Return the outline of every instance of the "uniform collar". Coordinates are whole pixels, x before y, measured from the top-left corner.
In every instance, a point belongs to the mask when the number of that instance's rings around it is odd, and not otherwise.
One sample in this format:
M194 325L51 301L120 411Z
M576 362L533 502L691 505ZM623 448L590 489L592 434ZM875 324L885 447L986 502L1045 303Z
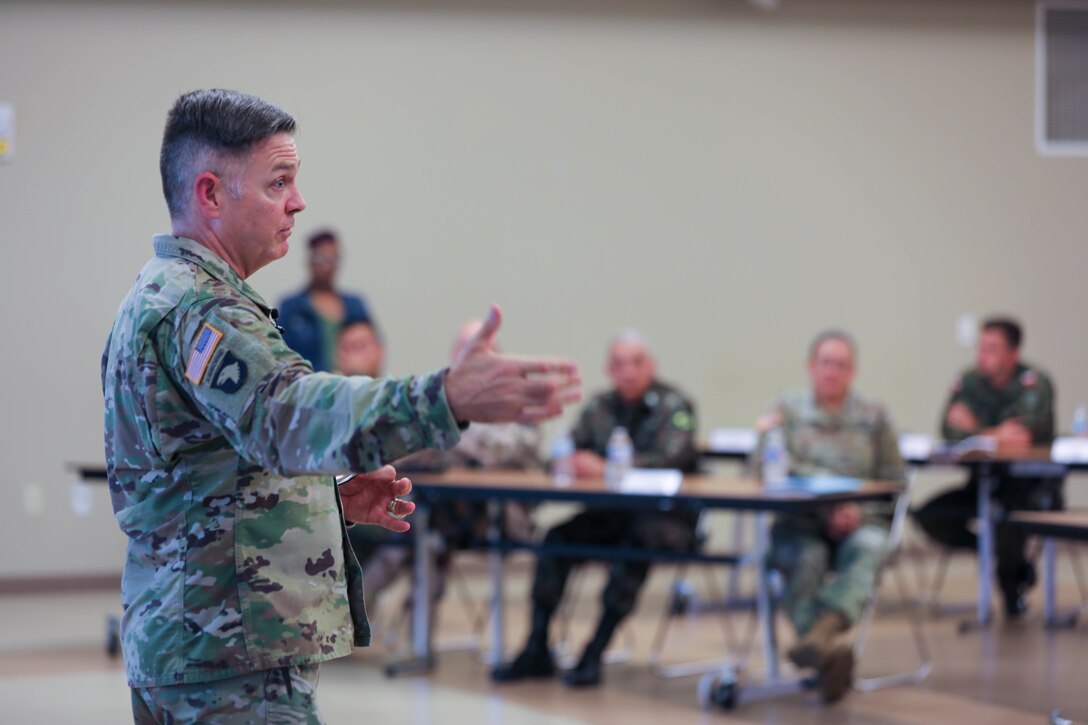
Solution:
M228 284L258 305L266 315L272 309L254 289L224 260L205 246L191 239L165 234L158 234L153 237L153 248L159 257L176 257L197 265L211 276Z
M820 407L816 400L814 392L810 389L805 396L805 400L807 411L807 415L814 419L819 419L829 421L842 421L851 419L856 412L857 404L857 398L852 390L848 392L842 408L836 412L830 412Z
M629 402L623 399L617 390L613 389L611 393L616 406L632 410L650 410L657 406L662 400L662 394L661 387L656 379L655 379L645 393L634 402Z
M1020 394L1021 389L1023 386L1023 376L1032 369L1021 360L1017 365L1007 383L1001 388L996 387L975 368L975 372L978 377L987 390L996 395L1014 397Z

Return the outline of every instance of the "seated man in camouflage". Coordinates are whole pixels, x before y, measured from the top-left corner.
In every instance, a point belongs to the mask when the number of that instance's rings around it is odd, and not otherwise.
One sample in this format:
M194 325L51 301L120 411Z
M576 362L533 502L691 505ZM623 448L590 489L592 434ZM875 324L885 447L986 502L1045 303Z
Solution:
M840 699L851 685L854 661L852 647L840 636L854 625L873 589L876 572L885 554L890 518L889 505L845 503L811 513L779 516L772 527L769 566L783 574L784 582L783 608L800 637L787 654L797 667L815 669L820 674L821 695L827 703ZM780 427L785 437L792 475L832 475L905 482L905 470L898 449L896 432L883 405L863 399L850 390L856 371L856 346L844 332L830 331L818 335L810 346L807 366L812 390L781 396L757 425L762 433ZM753 468L761 460L763 441L752 458Z
M615 389L595 396L584 408L572 435L575 445L574 472L577 477L599 479L603 476L608 442L616 427L624 427L629 433L634 449L633 466L695 470L697 458L694 442L694 405L675 389L655 379L656 364L644 340L636 333L624 333L611 342L607 371ZM648 512L625 509L590 509L551 529L544 538L545 544L588 545L614 545L652 549L688 550L694 545L696 515L690 511ZM494 681L501 682L554 675L555 665L548 647L548 624L559 605L571 570L581 559L542 555L538 560L533 587L531 631L524 649L510 664L497 667L491 674ZM595 634L576 667L565 674L564 680L570 686L591 686L601 682L601 657L618 624L633 610L638 593L649 571L648 561L615 561L610 566L608 583L603 594L603 612Z

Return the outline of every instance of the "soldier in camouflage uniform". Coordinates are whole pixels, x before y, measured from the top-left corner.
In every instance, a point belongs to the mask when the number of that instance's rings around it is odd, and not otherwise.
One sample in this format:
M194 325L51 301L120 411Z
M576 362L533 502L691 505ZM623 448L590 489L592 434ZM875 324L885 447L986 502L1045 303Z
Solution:
M616 426L627 428L634 448L634 467L672 468L694 471L698 457L694 446L695 414L693 404L675 389L655 379L655 363L644 341L634 332L618 336L610 345L608 371L615 388L588 401L572 433L575 446L575 476L599 479L603 474L608 442ZM694 545L697 514L690 511L654 512L590 509L551 529L544 538L545 544L584 545L620 545L650 549L690 550ZM543 555L538 560L532 592L533 607L531 629L525 648L511 663L495 668L491 678L499 682L550 676L556 671L548 645L548 625L561 600L567 579L578 559ZM618 561L611 563L608 582L603 593L603 609L598 628L575 668L565 673L564 680L570 686L593 686L601 681L601 657L618 624L633 610L639 591L648 573L648 561Z
M281 109L244 93L214 90L181 95L167 118L160 167L174 234L154 237L155 256L146 264L118 311L102 360L107 468L114 512L129 542L122 583L121 639L136 722L322 722L313 698L318 664L369 642L359 567L347 544L347 522L375 523L400 532L408 529L410 483L382 464L420 448L454 446L464 421L539 420L560 413L563 403L577 395L577 373L570 363L514 360L489 352L490 341L501 321L496 307L469 352L448 369L393 381L319 374L283 343L270 308L244 279L285 252L294 217L305 205L295 182L299 162L293 139L295 121ZM337 490L330 473L368 472Z
M976 367L964 372L953 386L941 418L942 435L946 440L957 441L977 434L994 435L1003 451L1013 452L1051 443L1054 437L1054 387L1045 373L1020 361L1019 350L1023 336L1019 324L1009 319L995 318L984 322L978 342ZM1017 617L1026 610L1025 594L1036 580L1034 567L1025 555L1027 536L1020 527L1006 525L999 520L1010 510L1046 510L1063 508L1062 478L1007 477L999 468L993 497L999 505L995 542L998 579L1008 616ZM947 547L977 550L977 536L968 525L977 514L978 481L975 469L964 486L937 495L916 512L918 523L932 537Z
M852 683L853 661L852 647L840 636L854 625L873 590L877 571L885 555L891 509L884 503L847 503L810 512L780 516L772 527L769 566L781 572L784 579L783 608L800 637L787 654L798 667L816 669L819 673L823 700L832 702L842 697ZM761 433L780 426L788 449L792 476L834 475L905 483L905 468L898 449L898 438L885 407L850 391L855 372L855 345L847 334L831 330L818 336L810 347L808 369L812 390L781 396L758 424ZM757 473L763 445L763 440L750 460L753 473Z

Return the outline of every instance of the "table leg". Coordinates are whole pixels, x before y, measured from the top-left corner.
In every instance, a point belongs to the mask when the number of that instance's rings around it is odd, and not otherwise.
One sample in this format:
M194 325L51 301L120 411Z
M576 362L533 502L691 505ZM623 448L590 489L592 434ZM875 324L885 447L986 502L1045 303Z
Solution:
M502 535L502 501L491 499L487 504L489 523L488 537L490 544L489 559L491 579L490 617L491 627L489 664L493 666L503 665L505 652L504 631L504 554L500 547Z
M991 619L992 580L994 573L994 529L991 494L993 483L992 466L987 463L981 463L978 470L977 527L977 553L979 570L976 615L975 620L962 623L959 630L965 631L978 627L989 626Z
M1056 553L1056 543L1052 537L1045 537L1043 545L1045 576L1044 586L1045 590L1045 622L1047 626L1055 626L1057 622L1056 599L1056 569L1055 565Z
M428 672L433 664L430 627L431 621L430 571L435 553L429 543L430 533L429 523L430 507L424 501L416 500L416 509L411 518L414 535L414 549L411 645L411 651L408 659L391 662L385 666L385 673L390 676Z
M738 511L733 513L733 538L732 551L737 553L744 551L746 521L747 513ZM732 566L728 576L728 582L726 599L727 605L741 600L740 587L741 566Z
M425 505L416 509L412 521L415 530L414 553L414 590L412 619L413 623L412 650L414 658L429 659L431 655L431 637L430 628L431 618L430 575L432 551L429 545L430 532L429 527L429 507Z
M757 612L760 626L762 651L765 675L768 683L776 682L779 677L779 668L773 608L771 604L769 586L765 569L769 546L769 514L761 512L756 515L756 536L755 551Z

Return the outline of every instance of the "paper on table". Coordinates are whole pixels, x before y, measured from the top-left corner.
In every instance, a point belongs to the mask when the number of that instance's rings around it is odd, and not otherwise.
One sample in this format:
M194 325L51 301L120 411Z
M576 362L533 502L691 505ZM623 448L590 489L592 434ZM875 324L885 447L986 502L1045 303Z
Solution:
M951 451L956 455L963 455L975 452L991 453L996 453L998 446L996 437L985 435L975 435L964 439L952 446Z
M1088 438L1080 437L1060 437L1054 440L1051 450L1051 457L1053 461L1061 463L1088 463Z
M903 459L910 461L918 461L928 459L933 452L934 444L933 438L927 434L905 433L900 435L898 442L900 453Z
M934 448L937 455L964 456L974 453L981 453L992 454L998 451L997 437L985 435L973 435L956 442L944 442Z
M754 429L746 428L716 428L711 431L708 437L708 448L711 452L720 453L741 453L746 454L752 452L758 446L758 434Z
M682 473L676 469L661 469L640 468L629 470L620 483L619 489L620 493L651 495L660 495L673 496L678 492L683 478Z

